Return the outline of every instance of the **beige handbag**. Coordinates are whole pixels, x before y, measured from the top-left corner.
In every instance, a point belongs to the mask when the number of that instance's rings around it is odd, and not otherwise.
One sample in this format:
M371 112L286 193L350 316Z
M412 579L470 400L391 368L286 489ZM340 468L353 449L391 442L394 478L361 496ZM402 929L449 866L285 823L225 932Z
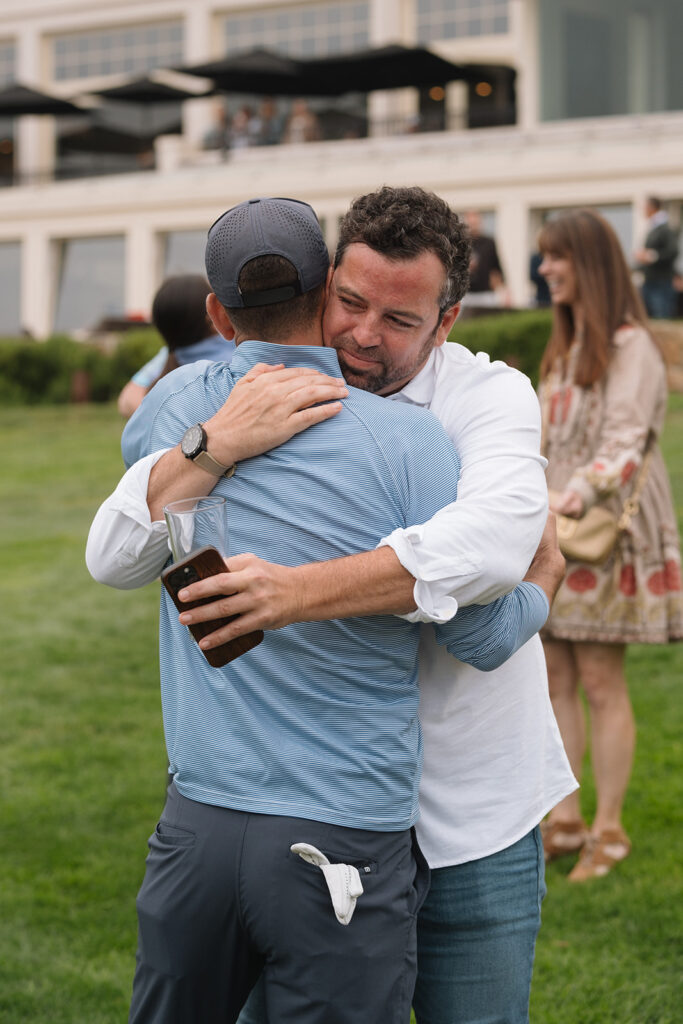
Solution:
M590 509L582 518L573 518L560 514L556 515L557 532L560 549L565 557L572 560L594 564L600 564L606 561L616 545L620 531L619 522L615 515L597 504Z
M628 529L633 518L638 514L640 507L640 498L646 479L652 454L650 448L652 440L650 436L646 445L644 457L631 494L625 501L619 518L612 512L599 505L593 505L581 518L575 518L556 513L556 524L559 547L563 555L570 560L600 565L608 559L615 547L621 533ZM542 448L545 449L545 439L548 409L545 401L543 411L543 437Z

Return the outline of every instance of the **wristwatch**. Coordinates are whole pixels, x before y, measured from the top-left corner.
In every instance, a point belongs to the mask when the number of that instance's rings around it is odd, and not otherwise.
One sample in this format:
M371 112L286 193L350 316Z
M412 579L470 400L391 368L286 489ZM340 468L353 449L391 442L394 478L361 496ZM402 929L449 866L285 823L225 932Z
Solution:
M207 434L202 424L198 423L191 426L185 431L180 444L183 455L204 470L218 477L231 478L236 469L236 463L228 467L221 464L210 455L207 450Z

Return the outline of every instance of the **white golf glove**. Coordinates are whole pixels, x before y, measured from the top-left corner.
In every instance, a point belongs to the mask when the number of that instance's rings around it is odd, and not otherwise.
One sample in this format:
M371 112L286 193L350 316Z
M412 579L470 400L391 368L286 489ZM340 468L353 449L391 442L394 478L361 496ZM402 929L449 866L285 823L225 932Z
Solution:
M291 851L297 854L306 861L320 868L324 875L329 890L334 911L338 921L345 926L349 924L354 912L357 899L364 891L357 868L353 865L342 863L332 864L324 854L315 847L306 843L297 843L290 847Z

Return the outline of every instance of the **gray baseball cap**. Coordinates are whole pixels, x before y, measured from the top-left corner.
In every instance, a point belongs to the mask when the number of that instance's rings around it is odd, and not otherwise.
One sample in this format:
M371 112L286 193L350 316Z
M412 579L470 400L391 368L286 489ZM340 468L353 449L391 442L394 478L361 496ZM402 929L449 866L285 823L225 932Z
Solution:
M330 261L317 217L311 206L301 201L283 198L259 198L246 201L230 209L215 221L208 233L205 258L207 276L212 289L225 308L261 307L284 301L311 290L325 281ZM238 285L239 276L245 264L262 255L279 255L288 260L297 271L298 285L242 294Z

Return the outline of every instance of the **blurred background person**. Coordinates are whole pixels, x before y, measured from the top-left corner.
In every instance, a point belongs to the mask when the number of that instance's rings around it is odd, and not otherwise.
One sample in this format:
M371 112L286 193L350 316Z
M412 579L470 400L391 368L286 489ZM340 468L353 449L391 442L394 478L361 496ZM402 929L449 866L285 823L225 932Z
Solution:
M202 141L202 148L206 150L219 150L225 153L229 144L230 128L224 102L221 100L215 105L213 115L214 118L213 123L204 135Z
M576 882L604 875L631 850L620 818L630 774L635 744L635 726L624 671L626 643L663 643L683 638L683 617L679 540L667 473L657 443L665 415L667 396L666 367L657 345L647 328L646 315L614 232L601 216L585 209L547 221L540 234L539 247L544 255L540 270L548 282L554 311L553 331L542 361L540 394L543 413L551 510L579 518L598 502L618 518L636 486L641 489L639 510L603 565L567 561L567 572L543 633L552 703L572 769L579 779L585 747L585 729L579 682L588 700L597 809L590 831L582 819L577 792L559 803L542 827L547 860L571 851L582 851L569 879Z
M288 143L299 143L317 141L322 137L317 116L310 108L306 100L297 98L293 103L284 131L283 142Z
M156 355L138 371L122 390L118 398L118 409L123 416L130 417L156 381L180 365L200 360L223 361L230 362L236 346L216 333L206 311L206 298L211 290L207 280L201 275L179 275L167 278L157 291L152 304L152 321L165 343Z
M258 138L260 130L260 124L251 106L245 104L238 109L233 116L230 126L229 136L230 148L234 150L243 149L258 144Z
M278 110L277 103L273 97L264 97L255 116L255 126L256 144L261 145L274 145L281 143L284 125L283 119Z
M503 271L494 238L483 233L481 214L475 210L469 210L464 213L464 218L470 233L472 252L470 264L470 282L468 291L462 302L462 309L466 317L471 310L482 309L489 311L493 308L509 306L510 302L505 283Z
M676 315L677 297L674 285L675 265L678 254L678 240L669 223L667 212L662 209L662 202L652 195L646 199L647 230L644 245L634 253L638 268L643 277L642 295L648 315L653 318L671 318Z

